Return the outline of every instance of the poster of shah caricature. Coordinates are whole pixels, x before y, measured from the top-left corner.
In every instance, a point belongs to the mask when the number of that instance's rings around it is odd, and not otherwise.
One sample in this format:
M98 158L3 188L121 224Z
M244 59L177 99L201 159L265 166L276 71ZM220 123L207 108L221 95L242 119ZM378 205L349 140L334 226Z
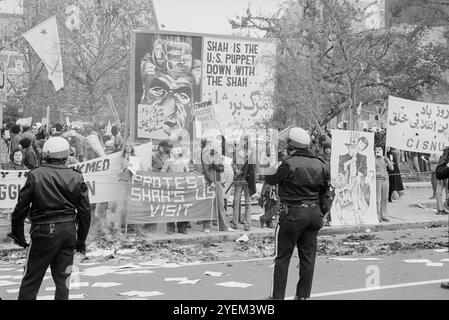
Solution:
M210 105L214 116L218 120L221 131L228 126L248 129L259 121L270 118L273 109L271 100L274 89L274 79L276 44L264 39L232 39L199 35L183 35L168 33L150 33L136 32L135 53L135 98L134 105L135 111L136 135L137 139L169 139L171 134L180 129L184 129L193 134L194 120L201 121L205 119L196 119L194 110L201 111L198 107Z
M375 170L374 147L374 134L367 132L348 131L342 130L332 130L331 178L332 185L335 187L335 197L331 211L331 226L359 226L369 224L378 224L376 208L376 189Z

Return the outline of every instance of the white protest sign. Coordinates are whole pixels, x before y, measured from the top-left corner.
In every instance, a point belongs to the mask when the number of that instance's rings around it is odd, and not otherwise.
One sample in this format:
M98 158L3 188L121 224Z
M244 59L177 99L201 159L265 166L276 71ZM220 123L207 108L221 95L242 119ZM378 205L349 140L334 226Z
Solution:
M201 130L201 134L208 130L215 129L219 127L216 119L214 109L211 102L207 100L207 102L193 104L193 114L197 122L200 126Z
M205 36L203 40L202 89L202 100L213 98L213 102L228 110L243 129L251 128L256 122L272 117L272 95L274 91L276 44L271 41L262 41L258 39L232 39L215 36Z
M90 203L97 203L113 201L119 201L125 197L128 185L119 182L119 176L121 160L121 153L118 152L107 156L76 164L71 166L78 169L82 173L89 190L89 197ZM18 198L18 194L20 190L25 184L28 171L0 171L0 208L14 208ZM136 146L136 155L147 155L152 153L152 143Z
M32 117L28 117L30 118L25 118L19 119L15 122L17 123L15 124L29 127L31 127L32 123Z
M332 130L331 178L332 185L335 189L335 196L331 210L331 226L361 226L367 224L378 224L376 200L376 174L374 154L373 150L374 140L374 133L342 130Z
M449 145L449 105L421 102L404 99L391 96L389 97L388 118L388 123L386 139L386 145L401 150L422 153L442 153L445 147Z

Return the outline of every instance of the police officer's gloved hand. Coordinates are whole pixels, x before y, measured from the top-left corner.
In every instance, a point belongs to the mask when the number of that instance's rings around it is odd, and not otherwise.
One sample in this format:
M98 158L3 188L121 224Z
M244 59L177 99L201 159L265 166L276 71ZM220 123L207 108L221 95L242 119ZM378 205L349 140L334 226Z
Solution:
M77 242L76 245L76 252L78 252L84 254L86 253L86 246L85 242Z

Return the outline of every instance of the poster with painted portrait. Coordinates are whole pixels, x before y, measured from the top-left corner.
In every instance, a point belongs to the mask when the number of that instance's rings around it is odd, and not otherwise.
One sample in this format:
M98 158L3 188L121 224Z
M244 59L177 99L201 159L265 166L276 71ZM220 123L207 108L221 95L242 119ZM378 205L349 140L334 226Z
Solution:
M332 130L331 178L332 185L335 187L335 197L331 211L331 226L359 226L378 223L376 208L376 183L374 151L374 133L364 132L340 130Z
M182 129L192 132L192 105L200 99L200 89L202 46L202 38L193 36L144 33L137 33L135 49L135 94L137 138L162 140L167 139L177 130Z

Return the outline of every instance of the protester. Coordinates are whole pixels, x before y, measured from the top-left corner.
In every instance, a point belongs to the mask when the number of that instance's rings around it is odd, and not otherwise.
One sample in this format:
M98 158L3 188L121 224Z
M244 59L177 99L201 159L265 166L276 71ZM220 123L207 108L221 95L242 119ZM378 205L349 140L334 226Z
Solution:
M383 148L380 146L375 146L375 156L376 178L376 195L377 211L379 222L389 222L387 208L388 199L389 181L387 169L394 170L394 167L390 160L383 154Z
M39 166L39 162L36 154L31 144L31 140L28 138L23 138L20 142L21 147L24 152L24 157L23 162L25 166L31 170L35 169Z
M0 164L3 163L7 163L8 161L7 156L9 153L9 143L6 138L5 135L6 128L2 128L0 134Z
M440 180L436 179L436 169L440 158L439 154L431 154L429 158L429 164L431 171L432 169L431 176L432 186L435 185L435 189L434 194L432 198L435 198L437 207L437 215L446 215L449 211L446 207L443 201L443 193L448 200L448 179Z
M78 159L75 156L76 148L70 146L70 154L67 159L65 163L66 167L67 166L73 165L79 163Z
M394 148L390 148L389 152L387 153L387 157L389 158L392 163L394 167L394 170L390 170L389 173L389 194L388 201L392 203L392 196L394 192L398 193L398 195L402 195L404 192L404 188L401 175L400 168L399 170L400 151Z
M69 153L69 145L67 141L59 136L48 140L44 145L43 152L46 158L46 164L39 168L30 172L24 187L20 191L18 201L11 218L11 226L12 234L22 246L27 246L24 231L24 220L28 215L31 222L31 244L28 249L25 270L19 293L19 300L35 300L46 272L49 267L56 286L55 295L55 300L69 300L69 281L73 264L75 250L82 253L86 251L86 240L90 224L91 216L87 185L84 181L82 174L64 165Z
M104 148L103 147L99 139L98 133L96 132L95 128L91 125L87 126L86 129L87 137L86 135L87 142L87 146L85 156L86 154L86 159L84 160L91 160L96 158L105 156Z
M435 154L431 154L428 160L429 161L429 165L431 172L431 178L432 192L432 196L429 198L432 199L436 199L436 191L438 180L436 179L436 175L435 171L439 161L439 155L434 153Z
M4 170L14 170L21 171L28 170L28 169L23 163L23 154L22 150L18 149L15 149L11 154L11 161L5 164L2 164L1 168Z
M160 173L174 173L189 172L188 164L183 158L182 148L173 148L171 152L171 157L165 161L163 166ZM187 234L187 226L188 222L180 221L181 222L176 222L176 226L178 230L178 232L183 234ZM174 221L167 224L167 233L171 234L176 231L175 225Z
M221 141L212 141L204 146L201 156L201 171L204 175L206 180L211 186L215 188L215 197L214 204L217 211L219 231L235 231L229 225L227 221L226 212L224 206L224 193L221 176L224 171L222 148ZM210 223L209 221L203 221L203 231L209 234Z
M234 154L232 166L234 173L234 178L233 182L234 186L233 217L231 225L234 229L238 229L239 217L239 209L242 193L244 193L245 202L244 229L246 231L250 231L251 215L251 196L256 193L256 189L255 180L256 176L255 155L253 149L250 147L248 135L242 138L242 144L240 148L238 148Z
M443 150L443 154L440 159L435 172L436 172L436 178L441 181L441 180L445 180L449 179L449 148L447 147ZM448 289L449 289L449 282L445 282L441 283L441 288Z
M11 137L10 145L10 149L13 150L20 149L20 141L22 138L21 134L21 129L19 125L14 125L11 127L10 134L10 139Z
M323 148L323 154L321 158L324 162L328 171L330 172L331 170L331 144L332 146L330 139L328 139L322 144ZM330 226L331 219L330 210L329 211L324 213L323 220L323 225L328 226Z
M159 143L157 152L153 154L152 159L152 163L151 168L152 166L153 171L157 172L161 171L166 161L168 160L169 156L169 145L167 141L163 140Z
M133 144L130 140L127 140L124 145L121 156L119 179L120 182L128 184L130 183L133 175L132 171L129 169L130 161L130 157L135 157L135 148ZM126 224L127 208L127 198L128 194L126 194L123 200L118 203L117 211L120 215L119 219L121 224ZM142 170L141 166L138 170Z
M123 145L123 139L120 132L118 127L117 126L113 126L111 130L111 131L113 138L114 143L115 151L118 151L122 149Z
M38 153L37 139L35 135L29 131L32 129L28 126L23 126L21 135L22 139L25 138L26 138L30 139L31 143L31 145L36 154Z

